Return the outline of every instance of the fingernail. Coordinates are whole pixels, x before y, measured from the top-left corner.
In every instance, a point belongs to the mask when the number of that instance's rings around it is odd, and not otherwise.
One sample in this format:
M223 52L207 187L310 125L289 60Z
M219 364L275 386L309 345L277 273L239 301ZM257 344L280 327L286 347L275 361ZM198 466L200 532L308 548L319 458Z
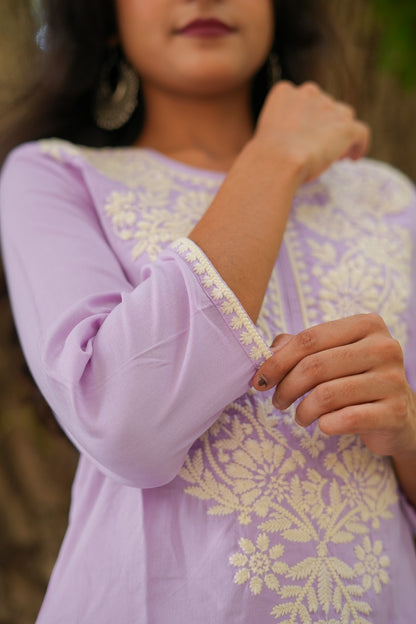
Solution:
M257 382L257 385L260 387L267 387L268 383L264 376L260 376Z
M279 401L276 397L273 397L272 402L275 407L279 410L283 409L282 408L282 406Z
M297 426L300 426L298 427L304 428L304 426L300 421L296 415L295 414L295 419L294 419Z

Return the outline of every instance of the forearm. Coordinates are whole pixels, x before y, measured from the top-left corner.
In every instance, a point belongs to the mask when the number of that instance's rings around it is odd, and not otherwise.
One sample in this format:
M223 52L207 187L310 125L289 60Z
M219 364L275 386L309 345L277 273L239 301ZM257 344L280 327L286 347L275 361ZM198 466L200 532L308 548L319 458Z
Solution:
M299 186L300 172L295 162L278 155L252 141L245 149L234 165L212 204L202 219L189 236L204 251L228 285L234 292L253 321L256 321L273 267L278 254L295 192Z

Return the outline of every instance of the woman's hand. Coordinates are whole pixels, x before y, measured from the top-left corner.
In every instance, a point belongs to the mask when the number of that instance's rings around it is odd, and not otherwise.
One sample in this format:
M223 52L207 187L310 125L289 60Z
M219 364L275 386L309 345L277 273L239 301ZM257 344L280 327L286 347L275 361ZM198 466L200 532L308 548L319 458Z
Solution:
M254 377L253 384L257 390L263 391L276 386L273 398L274 405L280 409L288 408L293 402L307 394L298 405L296 412L296 420L300 426L306 427L318 419L320 430L329 435L358 434L369 449L378 454L391 456L399 460L416 461L416 397L408 385L405 375L402 350L399 344L390 334L383 320L377 314L363 314L319 325L303 331L295 336L282 335L277 337L272 346L274 353L261 367Z
M354 109L347 104L337 101L323 91L314 83L308 82L298 87L289 82L281 81L272 90L267 98L258 122L254 140L260 143L291 161L299 168L299 183L308 182L316 178L337 160L346 157L356 160L365 155L369 147L370 131L366 124L356 119Z
M352 107L335 101L313 84L308 83L298 87L288 82L281 82L273 88L266 100L253 137L240 152L212 203L189 236L206 254L254 322L257 318L279 250L295 195L300 185L317 177L338 159L345 157L357 159L366 153L369 140L369 127L356 119Z

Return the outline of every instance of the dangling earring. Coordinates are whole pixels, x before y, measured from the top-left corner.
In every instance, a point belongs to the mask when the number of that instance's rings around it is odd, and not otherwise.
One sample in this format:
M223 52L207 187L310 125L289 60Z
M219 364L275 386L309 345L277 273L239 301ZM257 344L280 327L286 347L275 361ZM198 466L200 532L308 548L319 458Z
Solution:
M122 57L120 50L117 48L112 51L110 58L103 69L99 86L96 94L94 115L97 126L102 129L110 131L119 129L128 122L137 106L140 83L139 78L133 69Z
M280 65L278 56L276 52L272 51L269 55L267 62L267 67L270 89L280 80L282 75L282 71Z

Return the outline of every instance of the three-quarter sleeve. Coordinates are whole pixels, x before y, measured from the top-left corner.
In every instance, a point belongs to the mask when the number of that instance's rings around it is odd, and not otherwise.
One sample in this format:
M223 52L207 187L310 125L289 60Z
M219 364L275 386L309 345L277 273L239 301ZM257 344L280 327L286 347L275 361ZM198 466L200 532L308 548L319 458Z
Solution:
M248 390L253 373L269 351L243 308L200 249L186 238L162 252L156 261L142 264L137 284L132 284L103 231L89 190L77 168L42 155L35 143L17 149L9 158L2 174L0 197L2 251L13 312L21 344L33 376L62 427L81 453L85 454L106 474L128 485L145 488L159 486L172 480L180 469L190 447L200 435L210 427L227 404Z

